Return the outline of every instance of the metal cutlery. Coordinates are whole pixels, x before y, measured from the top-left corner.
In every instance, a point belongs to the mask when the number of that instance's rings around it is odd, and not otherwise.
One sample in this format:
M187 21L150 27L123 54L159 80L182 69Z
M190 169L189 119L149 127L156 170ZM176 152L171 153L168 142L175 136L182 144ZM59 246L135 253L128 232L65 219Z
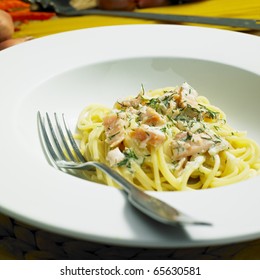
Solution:
M44 118L40 112L38 113L38 124L40 137L45 151L49 156L55 166L61 170L67 169L76 170L88 170L92 171L97 168L108 175L119 184L128 195L128 199L132 205L151 218L161 223L175 226L179 224L204 225L211 225L210 223L199 221L183 213L166 203L141 190L124 178L117 172L105 164L99 162L89 161L87 162L81 153L76 142L73 137L72 133L67 124L63 114L61 120L54 112L54 122L47 112Z

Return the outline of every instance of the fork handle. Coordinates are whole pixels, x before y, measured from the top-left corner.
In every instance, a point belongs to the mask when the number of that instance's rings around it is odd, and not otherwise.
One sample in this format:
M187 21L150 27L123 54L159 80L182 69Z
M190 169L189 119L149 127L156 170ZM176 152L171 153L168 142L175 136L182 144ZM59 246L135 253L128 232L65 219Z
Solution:
M112 169L106 165L98 162L86 162L92 165L101 170L115 180L128 194L134 189L137 189L137 187L135 186L127 180L117 172Z
M212 225L206 222L197 221L182 213L173 207L158 199L142 191L123 177L117 172L113 170L105 164L97 162L93 162L77 163L76 165L72 163L65 162L60 161L58 165L62 168L65 168L81 170L92 170L94 166L108 175L113 179L127 192L129 201L137 208L142 212L154 219L163 223L176 225L176 223L204 225Z
M82 163L77 163L75 166L75 164L63 161L60 161L58 164L60 168L65 168L81 170L90 170L94 167L97 168L102 171L108 175L118 183L128 194L132 192L133 189L137 189L137 187L135 186L118 173L106 165L102 163L90 161Z

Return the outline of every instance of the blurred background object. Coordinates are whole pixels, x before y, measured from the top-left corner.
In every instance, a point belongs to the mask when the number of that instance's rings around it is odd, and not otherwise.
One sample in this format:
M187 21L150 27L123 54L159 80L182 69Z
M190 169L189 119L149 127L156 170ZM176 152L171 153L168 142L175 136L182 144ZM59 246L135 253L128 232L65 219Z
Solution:
M8 5L5 5L4 1L0 1L0 47L0 51L7 48L15 45L29 40L33 38L29 37L17 38L12 38L15 31L15 26L12 13L13 10L9 10L14 8L17 3L13 3L19 1L9 1Z
M136 7L136 1L134 0L99 0L98 3L98 7L105 10L134 10Z
M98 1L96 0L71 0L70 2L69 0L69 4L74 8L78 10L85 9L93 8L97 7L97 5Z
M48 9L53 8L54 10L58 7L71 7L77 10L81 10L93 8L98 8L106 10L120 10L131 11L135 9L149 8L153 7L168 6L174 4L182 4L188 2L197 1L199 0L52 0L54 1L46 0L25 0L35 6L37 5L39 9Z
M43 20L48 19L55 15L55 13L54 12L50 12L40 11L42 12L36 11L32 11L31 6L31 4L24 1L18 0L0 0L0 10L2 10L10 14L14 22L22 21L35 20Z
M140 8L156 7L161 6L166 6L172 4L170 0L140 0L138 1L137 2L137 7Z

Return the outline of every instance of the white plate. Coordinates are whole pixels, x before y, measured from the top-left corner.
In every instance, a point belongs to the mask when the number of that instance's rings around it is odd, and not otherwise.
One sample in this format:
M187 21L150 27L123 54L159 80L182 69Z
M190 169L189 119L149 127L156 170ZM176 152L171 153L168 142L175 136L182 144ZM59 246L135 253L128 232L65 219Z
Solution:
M37 111L64 112L69 119L71 126L75 126L79 112L88 104L96 102L110 106L120 97L136 94L143 83L145 90L174 85L187 81L202 95L207 96L213 104L221 107L227 114L229 123L238 129L247 130L249 136L260 143L259 125L260 75L260 37L215 29L166 25L132 25L89 29L63 33L31 41L8 49L0 53L0 81L1 161L0 210L17 219L51 231L87 240L120 245L163 248L214 245L252 239L260 237L260 176L237 184L205 191L152 193L156 196L198 219L212 222L214 226L185 226L181 228L170 228L157 223L140 214L128 204L125 194L119 190L89 182L58 171L49 165L42 151L38 137L36 117Z

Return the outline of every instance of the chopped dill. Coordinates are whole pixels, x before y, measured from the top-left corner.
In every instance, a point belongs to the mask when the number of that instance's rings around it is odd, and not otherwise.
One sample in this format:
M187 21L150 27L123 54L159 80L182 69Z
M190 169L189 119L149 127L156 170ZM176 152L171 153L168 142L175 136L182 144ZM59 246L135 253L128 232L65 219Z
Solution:
M162 102L166 108L168 108L171 100L173 99L173 94L165 96L162 100Z
M145 93L145 91L144 86L145 85L141 84L142 94L143 96Z
M217 119L217 117L219 114L219 112L212 111L212 110L201 104L199 104L200 107L204 109L207 117L211 119Z
M133 160L137 160L138 158L135 153L132 149L128 149L123 152L123 153L125 157L123 160L118 163L117 162L117 166L126 166L127 168L131 168L131 161Z
M120 133L120 131L118 131L118 132L108 137L109 140L113 139L114 137Z

